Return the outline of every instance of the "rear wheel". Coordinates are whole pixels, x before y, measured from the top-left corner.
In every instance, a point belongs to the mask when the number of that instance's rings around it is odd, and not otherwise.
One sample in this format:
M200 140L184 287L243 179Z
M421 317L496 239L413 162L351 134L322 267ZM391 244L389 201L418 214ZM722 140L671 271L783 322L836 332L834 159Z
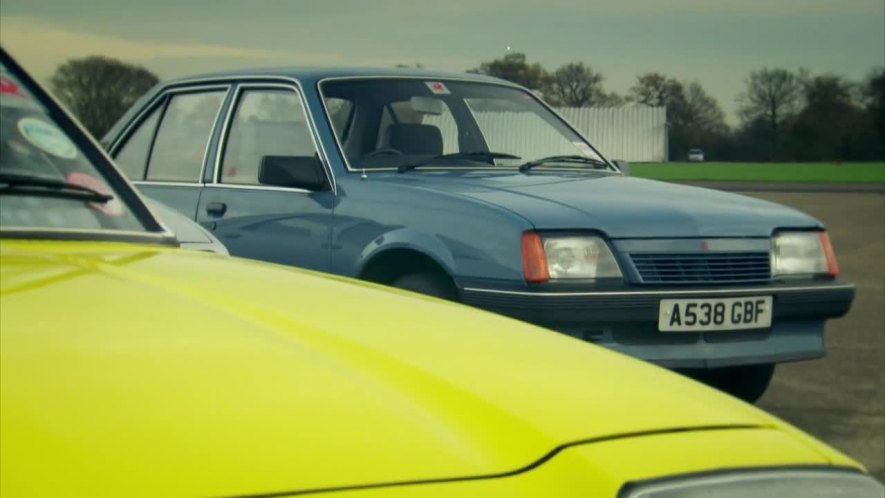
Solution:
M682 371L682 373L692 378L750 403L757 401L765 392L769 385L774 373L775 364L751 365Z
M421 293L440 298L454 301L457 297L457 293L451 281L445 276L430 272L423 272L421 273L410 273L397 278L390 284L394 287Z

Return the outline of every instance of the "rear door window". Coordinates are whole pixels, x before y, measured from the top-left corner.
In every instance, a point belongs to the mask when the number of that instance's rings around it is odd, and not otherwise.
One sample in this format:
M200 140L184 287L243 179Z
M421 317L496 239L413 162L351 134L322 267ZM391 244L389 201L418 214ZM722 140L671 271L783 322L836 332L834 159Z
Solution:
M150 157L146 176L146 180L196 183L200 180L202 170L211 134L225 95L226 91L210 91L206 92L175 94L171 97L157 131Z
M150 115L143 121L116 155L115 162L129 179L134 180L143 180L145 177L146 168L150 150L155 134L159 118L162 112L162 108L158 107L152 111Z

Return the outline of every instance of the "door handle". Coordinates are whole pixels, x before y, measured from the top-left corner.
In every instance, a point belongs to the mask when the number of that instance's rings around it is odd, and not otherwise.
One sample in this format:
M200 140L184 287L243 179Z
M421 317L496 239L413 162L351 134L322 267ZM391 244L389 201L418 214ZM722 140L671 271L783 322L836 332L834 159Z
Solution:
M211 202L206 205L205 211L206 209L207 214L215 216L221 216L225 214L227 207L225 203L221 202Z

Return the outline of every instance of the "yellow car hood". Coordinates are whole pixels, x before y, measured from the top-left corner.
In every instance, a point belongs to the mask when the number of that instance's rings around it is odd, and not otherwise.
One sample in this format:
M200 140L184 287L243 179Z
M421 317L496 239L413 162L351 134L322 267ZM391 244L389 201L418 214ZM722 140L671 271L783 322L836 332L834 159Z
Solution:
M2 495L46 494L202 496L252 494L485 475L515 471L532 464L565 443L651 431L718 426L780 426L779 422L754 408L652 366L529 325L462 306L338 278L249 261L194 252L114 243L4 241L0 246L0 321L2 332L0 447Z

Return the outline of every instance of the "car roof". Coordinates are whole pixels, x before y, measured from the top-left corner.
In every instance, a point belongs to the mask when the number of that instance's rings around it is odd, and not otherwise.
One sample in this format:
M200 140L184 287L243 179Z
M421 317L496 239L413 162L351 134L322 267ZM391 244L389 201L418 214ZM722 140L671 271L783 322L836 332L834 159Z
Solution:
M442 79L453 79L518 86L511 82L501 79L485 75L465 72L443 71L408 68L398 68L331 66L327 67L317 66L292 66L290 67L250 68L199 74L165 81L162 85L167 86L196 80L213 79L228 79L266 77L277 77L316 81L331 78L388 77Z
M410 68L392 67L325 66L289 66L281 67L248 68L198 74L161 81L139 99L111 128L102 138L101 143L108 148L125 125L141 110L143 106L157 95L171 88L206 82L230 81L239 79L250 80L266 78L271 79L277 78L296 79L304 86L312 87L321 80L339 78L413 78L435 80L459 80L504 85L519 88L524 88L509 81L485 75L465 72L443 71Z

